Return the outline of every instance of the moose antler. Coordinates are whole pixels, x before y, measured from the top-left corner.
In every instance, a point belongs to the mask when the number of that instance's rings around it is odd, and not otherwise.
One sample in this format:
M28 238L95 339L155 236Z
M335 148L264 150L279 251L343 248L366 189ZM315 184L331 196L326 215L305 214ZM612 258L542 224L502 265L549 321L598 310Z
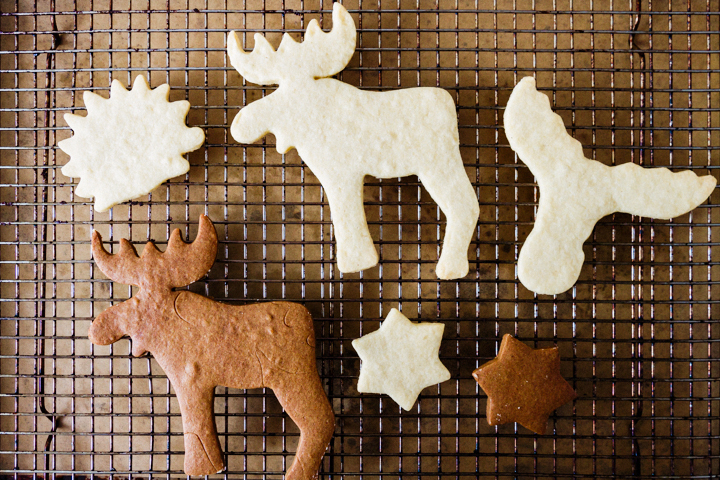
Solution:
M208 216L202 215L200 218L198 235L193 243L184 243L178 228L172 232L166 251L162 253L155 246L153 242L148 242L140 258L131 243L123 238L120 243L120 252L114 255L107 252L102 245L102 237L97 231L93 231L92 244L93 256L101 271L115 282L142 287L154 287L165 286L169 288L185 286L201 278L213 265L217 251L217 235L214 227Z
M120 242L120 252L114 255L109 253L104 249L100 233L94 230L92 234L92 251L94 259L102 272L109 278L117 282L129 285L138 285L138 275L142 270L139 258L133 245L127 240L123 238Z
M277 52L259 32L255 34L255 49L250 53L245 53L234 30L228 36L227 47L232 66L247 80L253 83L264 85L279 84L288 77L309 76L313 78L321 78L333 75L342 70L352 58L356 44L356 31L353 19L344 7L339 3L333 3L333 26L330 32L324 34L315 18L308 25L303 43L299 43L285 33Z

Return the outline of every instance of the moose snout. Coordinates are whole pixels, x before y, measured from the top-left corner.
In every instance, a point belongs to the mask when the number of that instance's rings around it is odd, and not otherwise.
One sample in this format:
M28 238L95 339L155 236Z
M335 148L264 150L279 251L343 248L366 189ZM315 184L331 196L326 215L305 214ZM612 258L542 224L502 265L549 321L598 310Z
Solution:
M119 331L115 327L114 322L109 319L110 315L106 314L110 311L105 311L96 318L91 325L88 332L88 337L93 344L100 345L108 345L113 343L123 337L124 333Z
M233 138L240 143L252 143L255 139L250 139L247 134L247 129L245 125L245 116L241 110L235 117L232 122L230 131Z
M273 102L269 102L270 96L268 96L256 101L241 109L232 122L230 130L232 136L238 143L253 143L269 133L266 121L267 116L272 115Z
M250 117L252 116L246 112L240 111L235 117L231 125L231 134L235 140L241 143L253 143L265 132L258 132L257 127Z

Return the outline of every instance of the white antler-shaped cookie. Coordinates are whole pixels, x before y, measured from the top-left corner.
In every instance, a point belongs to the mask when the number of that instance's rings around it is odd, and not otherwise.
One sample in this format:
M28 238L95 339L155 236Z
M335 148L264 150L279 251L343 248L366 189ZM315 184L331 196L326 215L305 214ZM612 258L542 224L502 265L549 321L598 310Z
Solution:
M460 154L457 116L453 99L446 91L438 88L414 88L388 92L368 92L327 77L341 71L350 60L355 49L356 31L352 17L340 3L333 3L333 30L324 34L316 21L310 22L303 43L298 43L286 34L276 52L260 34L255 35L255 49L250 53L244 52L235 33L228 35L228 55L233 66L249 81L261 84L280 84L275 92L243 108L233 120L230 133L238 142L251 143L269 133L274 133L278 152L283 153L294 147L323 185L330 205L337 246L337 263L340 272L356 272L377 265L378 257L366 222L363 200L364 177L395 178L416 174L447 217L447 226L442 251L435 271L440 279L461 278L469 272L468 249L479 215L478 201L464 168Z
M713 176L699 177L691 171L673 173L665 168L644 168L631 163L613 167L585 158L581 144L567 133L561 117L551 110L548 97L536 90L534 78L526 77L517 84L510 97L504 115L505 132L511 147L535 176L541 192L535 225L524 244L518 260L518 277L528 289L540 294L559 294L571 288L578 278L584 260L583 243L589 237L596 222L604 216L616 212L661 219L668 219L684 214L695 208L709 196L717 183Z

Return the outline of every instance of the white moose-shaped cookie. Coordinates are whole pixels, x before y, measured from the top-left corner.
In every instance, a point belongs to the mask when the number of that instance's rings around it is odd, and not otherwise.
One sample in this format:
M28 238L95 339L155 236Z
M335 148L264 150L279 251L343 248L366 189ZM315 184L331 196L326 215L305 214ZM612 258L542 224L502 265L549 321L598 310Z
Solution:
M333 30L325 34L314 19L309 24L302 44L285 34L276 52L261 34L255 34L255 48L250 54L244 52L234 31L228 36L228 55L233 66L248 81L263 85L280 85L275 92L243 108L232 121L231 134L239 143L251 143L270 133L275 134L278 153L284 153L294 147L320 181L328 197L337 243L337 264L341 272L356 272L377 265L378 256L368 229L363 204L364 177L369 174L379 178L403 177L416 174L447 217L447 224L442 251L436 269L437 276L442 279L463 278L469 271L467 252L479 214L479 203L461 160L455 103L449 93L439 88L413 88L388 92L368 92L328 77L341 71L351 59L356 46L356 30L352 17L340 3L333 3Z

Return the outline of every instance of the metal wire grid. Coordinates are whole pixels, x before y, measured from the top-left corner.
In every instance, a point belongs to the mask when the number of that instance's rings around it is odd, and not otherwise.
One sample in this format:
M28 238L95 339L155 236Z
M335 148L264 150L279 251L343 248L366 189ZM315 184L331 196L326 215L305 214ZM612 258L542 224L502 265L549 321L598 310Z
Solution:
M367 180L365 209L382 258L380 267L352 276L335 271L330 215L319 182L294 153L278 155L271 137L257 145L239 146L230 140L227 127L238 107L272 91L245 84L224 58L226 31L265 32L275 45L282 31L300 32L313 17L329 28L331 4L326 1L61 1L2 3L0 63L1 213L0 236L0 474L12 476L74 474L172 476L182 473L182 439L178 405L163 373L151 358L132 359L126 340L109 347L92 347L85 335L91 319L111 303L129 297L131 289L105 280L90 261L89 231L97 227L113 245L126 236L139 244L153 238L162 246L174 226L193 239L199 213L208 212L220 231L221 247L215 267L194 289L229 302L286 299L303 302L315 315L320 371L339 420L336 435L323 465L322 477L563 478L567 477L706 478L720 474L717 314L718 294L717 195L689 215L664 223L617 214L600 222L586 248L588 262L575 289L556 298L532 296L516 279L515 264L520 246L530 230L538 194L531 175L509 150L502 128L502 109L516 80L532 74L591 157L609 164L632 162L712 171L719 162L719 19L717 2L521 1L345 1L359 25L358 52L340 79L366 89L438 85L454 94L458 107L463 158L483 209L471 250L471 275L457 282L438 282L433 271L443 227L440 212L414 178L396 181ZM205 128L208 142L190 157L190 174L166 183L148 197L100 215L72 192L72 184L58 169L68 160L54 145L70 134L61 113L83 108L80 91L93 90L105 95L113 77L128 83L138 73L149 73L151 86L170 82L172 99L187 98L192 104L188 124ZM563 373L578 391L579 400L556 411L547 436L536 436L517 426L487 427L484 398L469 373L494 355L505 332L537 346L560 345ZM407 316L446 323L441 358L454 375L449 382L425 390L414 411L406 413L386 397L356 393L359 362L348 342L374 329L389 308L399 306ZM269 391L218 389L216 416L228 468L224 475L279 478L297 445L297 432Z

